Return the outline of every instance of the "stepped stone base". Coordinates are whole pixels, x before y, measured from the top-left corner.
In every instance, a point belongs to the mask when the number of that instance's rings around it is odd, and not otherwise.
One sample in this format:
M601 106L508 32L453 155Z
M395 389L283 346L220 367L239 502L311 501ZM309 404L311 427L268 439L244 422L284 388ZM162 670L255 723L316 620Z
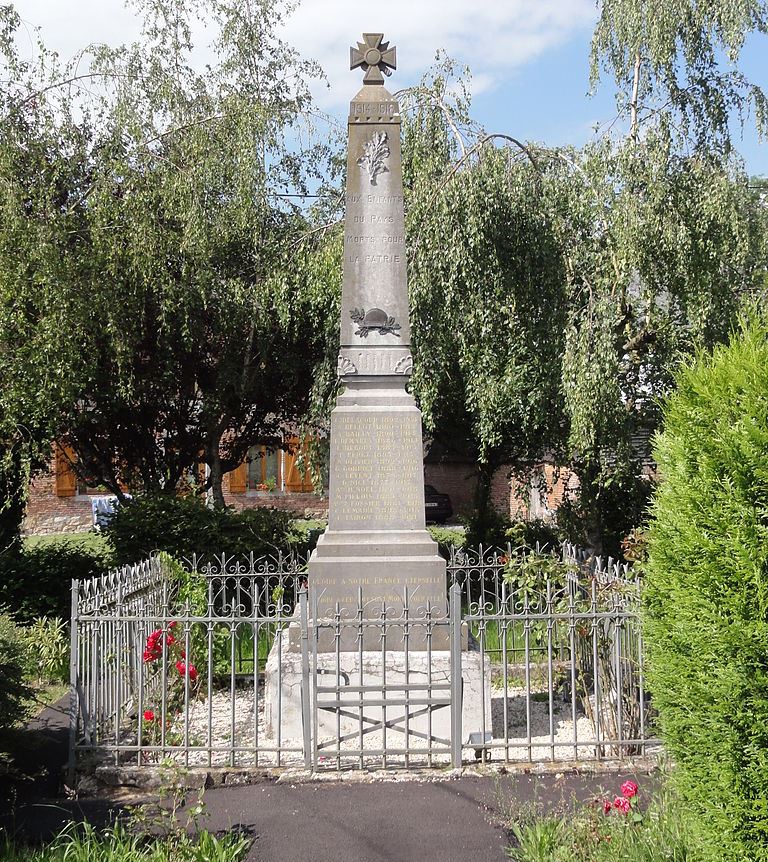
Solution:
M386 731L387 749L406 749L404 690L397 688L405 683L423 685L429 683L448 686L450 682L450 654L448 650L420 651L413 650L406 653L398 651L387 652L384 657L380 651L368 650L360 652L317 653L318 687L339 687L343 714L318 708L318 734L320 741L335 740L338 735L355 734L342 747L358 748L360 744L360 693L354 690L355 686L374 686L376 690L363 693L363 730L383 720L393 724ZM275 642L267 661L264 691L266 730L269 739L302 739L301 654L291 649L289 637ZM467 741L471 732L482 731L483 714L490 717L490 663L487 657L484 664L478 649L462 650L462 738ZM451 740L450 709L448 705L432 710L430 719L424 705L419 705L427 696L426 690L418 689L410 692L412 703L409 713L422 713L408 720L408 748L426 748L425 733L437 738L436 747ZM384 734L378 729L363 735L363 748L382 748ZM393 702L393 706L365 705L366 700L380 702L383 698L381 687L386 684L388 688L386 699ZM450 688L432 690L433 697L450 701ZM320 692L318 706L337 698L335 692ZM314 705L310 702L310 716L314 723Z

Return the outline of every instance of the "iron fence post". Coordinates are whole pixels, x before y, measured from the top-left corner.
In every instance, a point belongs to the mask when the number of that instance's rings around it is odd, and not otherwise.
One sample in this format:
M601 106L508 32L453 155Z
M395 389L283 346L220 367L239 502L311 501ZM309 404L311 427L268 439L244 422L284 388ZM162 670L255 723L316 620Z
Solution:
M299 592L301 637L302 678L301 689L301 699L304 765L306 769L312 771L313 761L311 747L310 700L310 676L308 643L309 631L308 604L308 592L305 586Z
M462 696L461 613L461 588L458 583L453 583L450 588L450 622L451 644L450 654L451 662L451 760L453 768L460 768L462 763Z
M76 767L76 754L77 724L79 708L78 695L78 581L73 579L71 583L70 649L70 664L69 739L67 773L67 785L74 790Z

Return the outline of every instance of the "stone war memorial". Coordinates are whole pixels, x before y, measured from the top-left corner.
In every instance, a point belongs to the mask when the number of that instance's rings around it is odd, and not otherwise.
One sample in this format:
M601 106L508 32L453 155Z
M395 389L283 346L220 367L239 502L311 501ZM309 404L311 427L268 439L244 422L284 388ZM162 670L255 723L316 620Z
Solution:
M399 104L382 84L396 66L396 50L378 33L366 33L351 53L351 68L364 71L363 86L350 103L338 376L343 387L331 415L329 511L328 525L309 561L310 628L315 627L315 672L325 688L338 687L337 709L345 687L355 686L356 708L341 718L340 731L356 729L361 721L358 705L370 687L377 705L365 709L366 722L382 721L382 688L414 689L420 680L432 680L444 695L448 692L451 663L447 606L446 564L425 526L422 414L406 388L412 371L405 241ZM266 710L272 735L280 713L282 736L301 736L299 625L290 639L272 648L266 674ZM463 728L479 731L484 699L489 702L490 672L482 673L479 653L470 649L465 636L461 663L463 684ZM421 709L419 718L406 714L408 706L386 707L387 726L398 712L409 733L423 734L428 725L433 737L450 737L450 708ZM331 710L320 715L317 731L337 732L337 713ZM401 617L431 621L424 625L375 625L375 620L385 618L393 623ZM323 621L368 618L371 625L333 627ZM436 704L441 699L429 692Z
M350 102L337 402L330 417L329 521L311 556L224 554L185 561L198 591L192 605L187 591L176 589L179 568L167 555L154 554L99 577L73 581L69 775L74 776L80 762L114 785L142 780L135 771L174 762L206 772L205 782L250 780L264 769L301 768L306 771L461 766L468 758L526 763L618 759L656 754L652 706L645 691L640 613L641 581L627 565L566 543L559 556L529 555L525 548L456 548L446 562L426 529L421 414L407 387L412 373L399 105L383 84L396 65L395 50L380 33L367 33L351 52L351 68L362 72L362 87Z

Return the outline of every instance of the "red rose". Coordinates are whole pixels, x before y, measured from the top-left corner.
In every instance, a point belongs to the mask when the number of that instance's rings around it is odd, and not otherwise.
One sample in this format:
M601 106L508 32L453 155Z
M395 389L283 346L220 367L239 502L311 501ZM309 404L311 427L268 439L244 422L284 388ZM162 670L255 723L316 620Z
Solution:
M190 664L188 665L183 661L179 660L175 665L177 670L182 677L188 675L191 682L195 682L197 678L198 673L194 665Z
M602 802L604 814L609 814L612 809L613 805L609 799L606 799Z
M150 722L155 720L155 715L153 711L151 710L147 710L143 712L143 717L145 721Z
M145 663L153 661L161 657L161 652L154 648L146 648L143 653L143 660Z
M621 793L625 798L630 799L637 795L638 790L638 786L634 781L628 780L621 785Z
M625 815L629 813L631 809L631 804L628 798L622 797L616 797L613 804L615 808Z

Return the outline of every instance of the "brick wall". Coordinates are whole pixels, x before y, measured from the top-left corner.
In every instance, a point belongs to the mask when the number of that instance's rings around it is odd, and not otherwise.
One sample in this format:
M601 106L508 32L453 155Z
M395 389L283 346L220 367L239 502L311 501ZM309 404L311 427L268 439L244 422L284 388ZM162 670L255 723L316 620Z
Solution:
M93 524L90 497L80 496L60 497L56 495L55 480L52 468L46 473L35 477L31 483L27 507L22 527L22 533L37 535L82 532L89 530Z
M477 480L476 468L470 464L447 463L436 464L428 463L425 467L425 483L433 486L437 492L448 494L451 500L454 513L454 520L461 515L467 515L472 511Z

